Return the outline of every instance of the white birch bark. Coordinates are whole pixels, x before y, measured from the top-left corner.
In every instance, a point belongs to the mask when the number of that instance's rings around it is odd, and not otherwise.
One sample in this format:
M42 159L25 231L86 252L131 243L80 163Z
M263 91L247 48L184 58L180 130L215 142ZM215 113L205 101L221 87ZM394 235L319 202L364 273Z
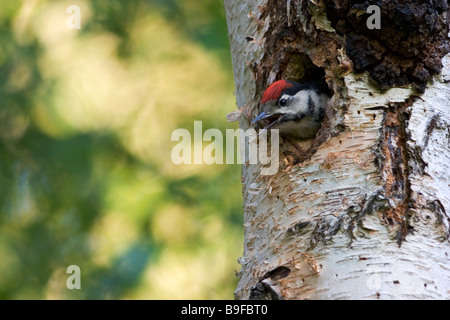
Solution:
M382 210L396 210L396 200L387 196L386 187L390 179L389 174L382 165L377 165L377 157L384 153L381 142L389 104L407 103L414 92L409 88L393 88L382 94L368 84L367 75L357 76L351 73L344 77L347 90L346 103L348 108L342 116L345 130L321 144L312 158L289 170L283 166L275 176L261 177L259 165L242 165L245 242L241 263L240 280L234 296L239 299L450 299L450 244L448 240L450 215L450 67L450 55L443 59L444 68L441 75L435 77L423 95L405 106L405 111L410 115L405 124L406 143L402 150L408 155L404 164L409 198L404 218L408 221L409 232L399 246L397 227L387 222ZM257 104L262 92L256 92L255 80L248 61L258 62L263 57L265 36L269 30L267 21L258 21L258 6L264 6L267 0L249 0L243 1L225 0L238 107ZM245 130L249 125L248 120L241 116L240 125ZM333 99L330 108L339 102ZM255 41L248 41L247 36L253 37Z

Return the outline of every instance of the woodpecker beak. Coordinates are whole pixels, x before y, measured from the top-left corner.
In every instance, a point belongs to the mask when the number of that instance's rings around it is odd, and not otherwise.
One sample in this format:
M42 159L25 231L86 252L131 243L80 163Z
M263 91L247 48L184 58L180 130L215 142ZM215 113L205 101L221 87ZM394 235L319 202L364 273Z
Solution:
M254 119L253 120L251 124L254 125L256 123L273 116L274 115L269 113L263 112L261 113Z

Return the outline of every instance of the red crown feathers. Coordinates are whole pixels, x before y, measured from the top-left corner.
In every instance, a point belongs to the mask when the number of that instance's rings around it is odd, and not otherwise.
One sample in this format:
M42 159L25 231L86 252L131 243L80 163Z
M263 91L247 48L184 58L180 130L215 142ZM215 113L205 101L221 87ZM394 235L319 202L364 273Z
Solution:
M264 93L260 103L260 105L262 105L268 101L275 100L277 100L281 95L283 91L294 86L293 84L285 80L280 80L275 82L268 87Z

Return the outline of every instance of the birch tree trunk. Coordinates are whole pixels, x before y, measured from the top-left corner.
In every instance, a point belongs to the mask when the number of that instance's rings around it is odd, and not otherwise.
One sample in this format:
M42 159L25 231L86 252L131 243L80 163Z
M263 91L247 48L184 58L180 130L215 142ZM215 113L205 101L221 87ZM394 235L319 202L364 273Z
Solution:
M256 113L259 99L267 86L279 78L304 81L316 74L323 75L334 94L328 106L327 118L315 139L308 144L283 140L279 173L272 176L260 176L261 165L242 165L245 240L239 283L234 295L238 299L450 299L450 60L448 38L447 1L368 1L381 9L381 29L368 29L368 2L355 1L259 0L225 1L236 88L237 105L244 111L240 119L240 127L245 130Z

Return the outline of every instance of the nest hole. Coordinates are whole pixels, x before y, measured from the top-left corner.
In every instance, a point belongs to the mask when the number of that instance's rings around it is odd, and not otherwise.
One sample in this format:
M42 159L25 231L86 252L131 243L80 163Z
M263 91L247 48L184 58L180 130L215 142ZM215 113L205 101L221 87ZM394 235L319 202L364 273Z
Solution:
M317 66L312 62L308 55L301 53L293 53L288 55L285 67L281 77L283 79L290 80L301 83L325 81L325 73L324 69Z
M331 98L334 94L325 80L325 72L324 68L319 67L314 64L308 55L300 52L295 52L286 56L284 71L280 73L280 79L290 80L301 83L307 83L312 82L321 83L326 88L328 88L330 97ZM324 127L328 122L327 116L330 110L326 110L325 114L325 118L322 123L322 127L318 132L314 138L306 140L299 140L287 135L281 135L282 141L281 150L285 156L290 156L290 159L293 159L293 164L298 164L310 158L314 154L321 142L325 140L323 136Z

